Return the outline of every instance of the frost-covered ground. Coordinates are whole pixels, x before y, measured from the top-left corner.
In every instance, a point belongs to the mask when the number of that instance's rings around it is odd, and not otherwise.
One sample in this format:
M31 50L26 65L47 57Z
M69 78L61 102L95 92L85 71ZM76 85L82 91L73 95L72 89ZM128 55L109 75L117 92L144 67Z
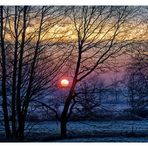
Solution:
M143 120L145 121L99 121L101 122L93 121L83 121L69 122L68 125L68 138L63 140L59 139L60 131L60 125L58 122L50 121L43 122L37 123L28 123L27 129L26 132L27 137L26 141L37 141L37 142L41 141L48 142L48 141L53 142L51 141L58 142L148 142L148 120ZM3 141L3 132L2 125L0 129L1 133L1 141Z

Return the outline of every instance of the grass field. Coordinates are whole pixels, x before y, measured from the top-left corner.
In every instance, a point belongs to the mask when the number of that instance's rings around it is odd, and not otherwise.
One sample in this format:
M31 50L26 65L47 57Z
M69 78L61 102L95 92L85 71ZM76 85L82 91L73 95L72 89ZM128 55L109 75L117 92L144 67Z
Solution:
M28 123L26 127L25 134L26 132L26 141L32 141L43 142L41 141L48 142L77 142L148 142L148 120L145 120L141 121L83 121L69 122L67 126L68 130L68 138L63 140L59 139L60 133L60 124L57 122L53 121L49 121L37 123ZM1 125L0 131L1 130L1 140L2 142L4 138L3 134L5 133Z

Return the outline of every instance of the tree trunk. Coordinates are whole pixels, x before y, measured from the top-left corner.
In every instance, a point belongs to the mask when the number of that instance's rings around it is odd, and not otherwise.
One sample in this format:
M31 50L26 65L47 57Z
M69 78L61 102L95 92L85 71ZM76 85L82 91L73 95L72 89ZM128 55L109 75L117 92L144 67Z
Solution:
M65 119L62 119L61 122L61 138L66 138L67 134L67 124L66 126L67 122Z
M23 61L24 49L25 45L26 29L27 25L26 27L27 23L27 6L24 6L23 11L23 26L22 39L20 49L20 53L18 70L18 79L17 88L16 103L17 104L16 107L17 111L18 123L18 136L20 137L18 137L20 141L23 141L23 131L21 130L24 130L23 119L23 117L21 111L21 91L22 77Z
M22 121L19 126L18 140L21 142L25 141L24 140L24 126L25 124L23 120Z
M18 141L23 142L24 140L24 134L25 124L25 120L23 115L22 113L20 121L18 123L18 129L17 129L15 137Z
M66 100L63 111L61 117L61 138L63 138L67 137L67 127L66 126L68 118L68 112L70 105L72 98L73 100L73 94L74 88L73 86L69 94L69 95Z
M67 116L70 104L71 100L71 94L69 94L69 96L66 101L64 107L61 117L61 138L65 138L67 135L67 130L66 125L68 118L67 120Z
M15 138L16 134L16 83L17 67L17 58L18 42L18 32L17 28L18 30L17 25L17 6L15 6L15 18L14 22L15 38L15 44L14 57L13 62L14 60L13 66L13 70L12 85L12 136L14 136Z
M3 28L3 6L1 6L0 9L0 15L1 13L0 18L1 21L0 26L0 32L1 48L1 54L2 62L1 60L2 72L2 100L3 98L2 106L4 114L4 122L6 137L9 138L11 137L11 133L9 123L9 119L7 105L7 101L6 86L6 61L5 48L4 43Z
M76 85L76 81L77 77L76 76L78 75L76 75L73 80L73 82L68 96L65 102L63 111L61 115L61 138L63 138L67 137L67 127L66 126L68 118L68 113L71 102L74 98L75 97L74 92L74 90Z

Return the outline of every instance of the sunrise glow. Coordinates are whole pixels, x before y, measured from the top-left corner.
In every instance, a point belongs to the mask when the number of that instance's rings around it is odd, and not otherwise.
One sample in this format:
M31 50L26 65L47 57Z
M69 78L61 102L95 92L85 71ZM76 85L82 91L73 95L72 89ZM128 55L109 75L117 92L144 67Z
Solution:
M60 83L62 87L68 87L69 83L70 82L66 79L62 79Z

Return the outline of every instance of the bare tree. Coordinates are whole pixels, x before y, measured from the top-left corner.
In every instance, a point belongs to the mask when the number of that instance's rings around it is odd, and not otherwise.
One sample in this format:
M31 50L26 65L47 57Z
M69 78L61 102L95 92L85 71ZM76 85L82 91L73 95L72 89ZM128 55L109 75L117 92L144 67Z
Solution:
M148 76L147 74L148 70L146 64L147 66L147 55L143 54L145 53L145 49L144 45L139 46L135 45L137 47L135 52L133 55L133 52L131 58L130 62L127 67L125 76L126 80L125 82L126 82L128 92L128 99L129 105L131 108L132 117L133 116L138 117L143 116L144 118L144 113L141 112L144 112L146 106L147 106L148 88Z
M7 139L8 138L11 136L10 126L9 123L8 110L7 97L6 82L6 56L5 47L5 43L4 38L5 40L4 33L4 20L5 22L3 11L3 6L1 6L0 9L0 24L1 22L0 29L0 33L1 49L1 58L2 62L1 60L2 74L2 94L3 102L2 104L4 115L5 131Z
M59 30L55 30L55 25L62 20L61 14L63 13L62 8L60 9L57 7L45 7L17 6L15 7L1 7L1 43L2 75L2 82L3 102L3 106L5 122L6 135L8 137L12 136L16 138L20 141L24 141L24 133L26 118L30 103L37 97L49 89L56 81L55 77L57 76L60 70L67 58L68 53L67 51L59 50L58 43L62 40L63 36L55 37ZM12 119L12 129L10 130L9 120L10 116Z
M106 96L105 94L108 90L108 88L105 84L103 79L95 77L96 78L89 78L89 81L85 80L84 82L80 83L80 85L76 91L77 93L76 99L77 103L77 105L75 105L73 110L74 114L78 114L81 118L88 119L97 119L99 110L103 109L102 108L102 101L104 101Z
M122 43L120 40L120 36L124 31L121 29L126 22L133 16L133 9L126 7L117 7L116 9L113 7L89 7L85 6L83 7L71 7L69 11L66 13L68 13L67 17L69 18L69 22L73 27L71 28L74 28L73 34L75 35L75 40L71 43L75 48L74 52L73 50L73 56L74 54L76 58L74 58L73 65L74 70L72 78L72 83L66 100L65 101L63 110L61 116L61 137L65 137L66 135L66 124L68 120L70 109L71 104L75 98L75 88L77 87L78 83L91 74L96 70L101 68L109 59L109 58L113 57L119 53L128 43L129 45L129 40L122 38ZM126 40L125 42L123 41Z

